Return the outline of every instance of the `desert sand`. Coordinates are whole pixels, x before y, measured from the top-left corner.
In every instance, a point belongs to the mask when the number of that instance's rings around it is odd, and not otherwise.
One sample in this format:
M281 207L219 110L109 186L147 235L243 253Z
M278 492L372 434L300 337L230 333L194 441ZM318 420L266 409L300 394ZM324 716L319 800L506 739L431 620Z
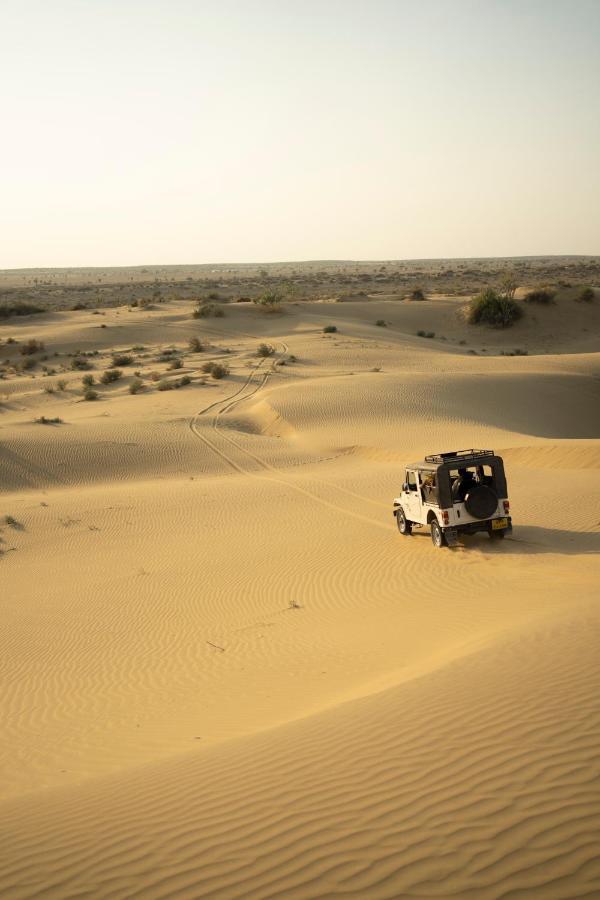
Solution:
M600 895L600 355L600 302L577 304L568 298L502 332L468 326L460 314L464 298L441 296L422 302L364 297L347 302L291 302L267 316L250 303L226 303L224 318L192 319L192 301L169 299L143 309L114 306L0 320L0 358L16 362L25 340L42 340L55 375L42 376L40 366L0 380L0 601L1 605L0 894L4 897L430 898L574 898ZM476 535L454 550L434 548L427 533L401 538L391 512L406 464L427 453L467 447L490 447L505 458L515 533L501 543ZM81 399L82 374L68 366L76 351L92 352L90 373L98 378L115 352L130 352L136 360L91 403ZM158 391L151 373L192 380L179 390ZM231 373L217 382L201 372L207 360L226 361ZM179 350L183 367L173 371L157 358L164 349ZM260 342L272 344L273 356L257 357ZM206 345L201 353L187 350L195 335ZM145 389L128 393L136 370Z

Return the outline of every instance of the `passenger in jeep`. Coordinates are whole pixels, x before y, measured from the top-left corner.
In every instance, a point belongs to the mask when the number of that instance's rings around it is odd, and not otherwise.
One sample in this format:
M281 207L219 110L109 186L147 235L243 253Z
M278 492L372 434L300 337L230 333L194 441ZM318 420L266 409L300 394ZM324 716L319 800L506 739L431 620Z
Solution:
M452 485L452 503L464 501L470 489L474 486L475 482L473 472L465 468L459 468L458 472L458 476L454 481Z

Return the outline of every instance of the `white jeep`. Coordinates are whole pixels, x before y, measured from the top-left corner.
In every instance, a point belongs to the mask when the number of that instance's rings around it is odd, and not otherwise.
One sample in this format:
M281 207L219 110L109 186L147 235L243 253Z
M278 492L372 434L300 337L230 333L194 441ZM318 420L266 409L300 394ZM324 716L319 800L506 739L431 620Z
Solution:
M426 456L424 460L407 466L401 495L395 498L393 512L401 535L410 535L414 528L429 526L433 543L437 547L458 545L458 535L486 531L492 539L500 539L513 530L503 460L492 451L471 449Z

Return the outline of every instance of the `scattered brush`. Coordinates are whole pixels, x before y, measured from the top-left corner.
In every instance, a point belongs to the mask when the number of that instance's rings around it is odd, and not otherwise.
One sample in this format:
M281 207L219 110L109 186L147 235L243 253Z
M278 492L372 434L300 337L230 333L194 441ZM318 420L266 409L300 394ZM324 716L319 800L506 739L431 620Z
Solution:
M378 319L375 324L380 327L387 327L387 324L385 320L383 319Z
M192 314L193 318L224 317L225 313L223 309L214 302L206 303L208 302L201 302L194 310Z
M83 399L86 401L94 401L98 399L98 392L92 388L90 386L84 390L83 395Z
M581 302L586 302L588 303L593 301L595 297L595 292L593 288L589 287L583 287L580 291L576 297L576 301Z
M271 345L265 343L261 343L258 348L257 353L258 357L266 358L271 356L275 353L275 348Z
M337 327L334 325L328 325L323 328L323 333L328 334L337 332Z
M95 382L95 378L93 374L87 374L82 377L82 383L83 387L89 387L93 386Z
M50 424L54 425L55 424L62 424L63 420L59 417L50 418L43 415L33 420L37 424L44 424L42 425Z
M190 352L195 353L201 352L204 350L204 346L201 340L197 337L193 337L189 340L188 345Z

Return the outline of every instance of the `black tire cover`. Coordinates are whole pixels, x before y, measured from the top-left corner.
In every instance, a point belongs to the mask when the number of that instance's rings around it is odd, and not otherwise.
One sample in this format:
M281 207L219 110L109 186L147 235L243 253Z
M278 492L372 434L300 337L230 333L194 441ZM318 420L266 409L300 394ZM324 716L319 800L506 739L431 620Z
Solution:
M475 518L482 519L488 518L496 511L498 500L496 493L489 487L485 485L477 485L470 489L465 499L465 506L468 513Z

